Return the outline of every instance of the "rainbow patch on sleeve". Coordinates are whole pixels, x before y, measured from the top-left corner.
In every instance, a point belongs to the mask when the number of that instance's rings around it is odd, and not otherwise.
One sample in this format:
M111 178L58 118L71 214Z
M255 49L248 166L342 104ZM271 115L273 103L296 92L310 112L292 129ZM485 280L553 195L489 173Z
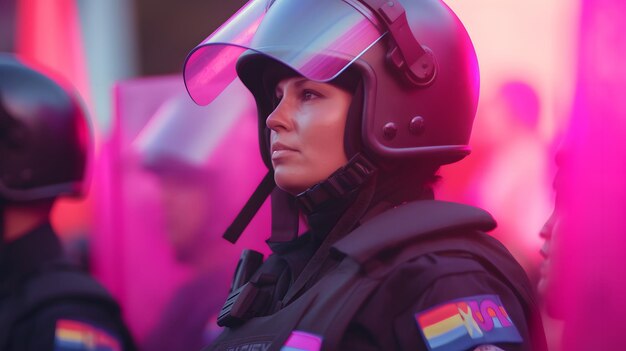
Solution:
M84 322L69 320L58 320L56 324L54 351L116 351L121 350L120 343L117 339L107 332L101 329Z
M475 346L502 342L521 343L523 339L507 313L498 295L478 295L449 301L419 313L415 314L417 324L429 350L432 351L456 349L467 349Z
M289 337L280 351L320 351L322 343L322 338L316 335L309 333L301 331L293 331Z

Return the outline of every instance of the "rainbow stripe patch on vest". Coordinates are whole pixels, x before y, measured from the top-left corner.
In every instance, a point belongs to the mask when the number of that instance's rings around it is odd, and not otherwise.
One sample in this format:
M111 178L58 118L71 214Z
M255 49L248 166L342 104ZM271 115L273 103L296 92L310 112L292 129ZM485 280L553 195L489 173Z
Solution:
M316 335L309 333L301 331L292 331L289 337L280 351L320 351L322 343L322 338Z
M415 319L429 350L434 351L446 349L465 349L484 344L490 344L502 342L521 343L523 339L507 313L498 295L478 295L449 301L419 313L415 314Z
M94 351L117 351L121 350L120 344L118 340L110 334L103 330L86 323L72 320L58 320L56 324L54 351L81 351L85 350Z

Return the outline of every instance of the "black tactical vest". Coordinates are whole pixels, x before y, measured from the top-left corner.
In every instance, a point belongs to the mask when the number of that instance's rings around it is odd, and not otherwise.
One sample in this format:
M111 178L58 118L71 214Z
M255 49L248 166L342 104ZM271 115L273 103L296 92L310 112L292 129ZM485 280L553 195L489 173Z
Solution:
M534 350L543 350L545 337L532 292L528 287L523 269L518 265L511 265L514 260L506 249L497 241L483 232L495 228L495 222L487 212L470 206L440 201L427 200L410 203L387 211L366 222L333 245L330 256L339 261L337 265L321 277L316 283L290 303L271 315L259 316L252 315L239 325L227 327L217 340L205 350L218 350L237 351L294 349L307 350L336 350L351 320L366 300L376 289L388 274L401 264L428 253L465 252L477 258L486 269L515 292L525 311L527 321L540 328L531 327L531 333L537 330L539 334L531 337L540 341ZM415 277L425 289L439 277L456 269L463 271L464 267L447 266L440 271L428 271ZM245 294L239 300L235 297L229 304L242 305L242 300L254 300L256 294ZM256 276L251 279L259 286L263 284ZM247 301L243 305L252 305Z

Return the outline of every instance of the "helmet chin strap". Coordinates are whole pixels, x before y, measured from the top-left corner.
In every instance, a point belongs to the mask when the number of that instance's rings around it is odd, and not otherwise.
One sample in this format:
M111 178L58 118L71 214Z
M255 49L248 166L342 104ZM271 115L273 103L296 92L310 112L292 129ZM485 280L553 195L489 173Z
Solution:
M272 233L269 241L276 242L287 242L296 238L298 233L299 212L310 213L322 208L336 199L345 197L358 189L370 179L378 169L362 154L358 153L347 162L347 164L335 172L325 180L313 186L299 195L294 196L276 187L273 171L268 172L253 194L223 235L223 238L232 243L236 242L259 209L270 194L272 203Z
M328 204L339 198L343 198L354 191L361 187L377 170L376 166L363 155L358 153L349 160L347 164L336 171L325 180L313 186L297 196L298 204L306 214L311 213L326 206Z
M277 187L271 195L272 213L272 230L270 240L272 242L288 242L295 239L298 235L299 223L299 217L300 211L297 205L297 198Z
M378 170L363 154L358 153L349 160L347 164L332 174L325 180L313 186L295 197L277 188L272 194L272 227L271 242L287 242L296 238L298 233L299 214L300 210L305 214L309 214L325 208L339 199L346 198L363 186L373 175Z
M276 187L274 180L274 175L272 171L269 171L265 176L252 195L229 227L228 227L223 235L223 238L234 244L239 238L261 206L270 194Z
M232 223L223 234L223 238L234 244L239 238L270 194L271 194L272 218L272 228L271 241L276 242L285 242L293 240L297 235L298 231L299 213L295 197L277 187L274 181L274 175L271 170L265 176L252 195Z

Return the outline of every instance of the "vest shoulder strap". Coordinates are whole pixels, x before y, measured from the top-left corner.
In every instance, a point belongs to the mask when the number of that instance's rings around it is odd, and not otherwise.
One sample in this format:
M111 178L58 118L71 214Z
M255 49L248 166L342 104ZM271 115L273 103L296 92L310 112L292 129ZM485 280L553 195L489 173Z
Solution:
M23 311L23 316L40 308L48 305L56 301L70 299L104 304L115 312L119 314L119 307L116 301L113 299L105 288L88 275L76 270L64 269L66 270L57 270L40 275L28 283L23 298L25 308Z
M345 254L361 264L375 257L386 250L401 247L417 238L440 232L459 231L490 231L496 227L496 223L490 214L483 210L472 206L449 202L433 200L422 200L406 204L389 210L363 223L349 235L343 238L333 245L333 249Z
M88 302L102 305L115 316L120 318L120 308L116 302L102 286L89 276L63 263L54 263L52 266L34 276L23 285L20 289L3 301L0 313L0 349L4 348L8 341L12 327L22 320L45 308L53 305L58 302L67 300Z
M471 255L478 264L512 290L522 304L532 329L531 333L539 333L533 339L538 341L536 350L542 350L546 348L541 342L545 338L535 296L524 270L501 243L483 232L495 229L496 223L486 211L466 205L440 201L429 200L410 203L388 211L363 224L349 235L336 243L333 247L339 254L345 255L358 264L365 278L380 282L394 269L403 263L426 254L437 253L462 252ZM456 265L450 265L433 271L425 272L415 279L424 280L424 286L428 286L439 277L458 269L460 272L468 267ZM352 302L361 306L366 299ZM352 306L350 310L357 311L357 306ZM339 338L330 338L337 343Z

